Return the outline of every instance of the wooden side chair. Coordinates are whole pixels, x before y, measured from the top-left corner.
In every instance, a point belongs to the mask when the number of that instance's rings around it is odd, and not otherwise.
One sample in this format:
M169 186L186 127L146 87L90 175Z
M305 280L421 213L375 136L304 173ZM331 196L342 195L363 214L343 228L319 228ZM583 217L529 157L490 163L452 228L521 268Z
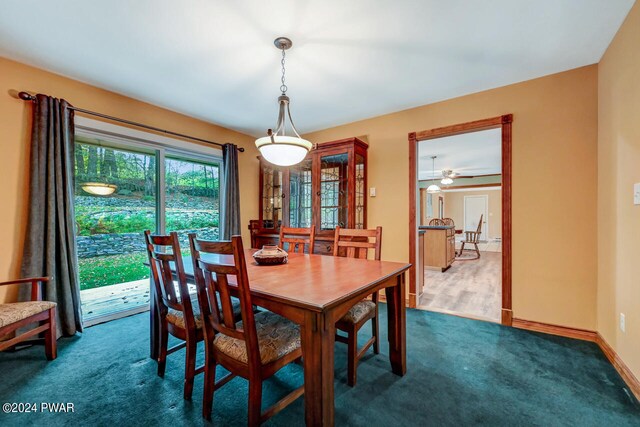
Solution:
M442 226L446 225L445 221L442 219L438 218L434 218L430 220L428 225L433 226Z
M465 238L462 242L461 248L457 256L462 256L463 252L465 249L465 244L474 244L474 249L466 249L469 250L473 250L477 253L477 257L471 259L479 259L481 255L479 250L478 245L480 239L483 221L483 215L481 215L476 231L465 231Z
M203 402L203 417L210 420L213 403L213 393L237 375L249 381L248 413L248 425L258 425L277 413L304 393L304 385L290 393L267 410L262 412L262 383L287 364L299 360L302 355L300 333L298 325L276 314L266 311L254 313L251 297L244 251L241 236L233 236L231 241L216 242L199 240L191 233L190 244L199 304L203 317L205 336L205 378ZM234 320L231 294L235 291L240 303L242 322ZM215 383L216 365L221 365L230 373ZM237 286L230 286L234 281Z
M158 358L158 375L164 378L167 356L181 349L186 347L186 353L184 383L184 399L190 400L192 396L194 376L204 371L204 367L196 368L197 343L203 340L202 320L198 305L191 301L177 233L172 231L169 235L152 235L148 229L144 233L151 271L151 277L155 286L156 302L159 312L160 321L159 334L160 350ZM169 334L184 341L168 349L168 338ZM176 290L171 269L171 264L175 265L178 286ZM171 248L171 253L165 250Z
M314 251L315 235L315 225L312 225L311 228L292 228L283 226L280 228L279 245L280 248L288 252L305 253L305 246L307 246L307 253L312 255ZM284 247L286 243L287 248Z
M455 229L455 223L453 219L451 218L443 218L442 220L444 224L444 225L449 226L453 226Z
M38 322L38 326L12 338L0 342L0 352L12 347L17 344L26 342L30 343L39 341L27 339L43 333L44 337L45 355L48 360L53 360L57 358L56 303L42 300L45 285L49 279L45 277L29 278L0 282L0 286L19 284L31 284L31 301L0 304L0 338L7 337L18 329Z
M372 294L372 300L363 300L355 304L336 324L336 328L347 333L346 337L336 334L336 341L348 344L348 384L353 387L356 383L358 362L369 348L373 345L374 354L379 354L378 291ZM334 240L334 256L344 256L354 258L368 258L368 249L373 249L375 260L381 260L382 227L378 226L375 230L351 229L343 229L336 226ZM359 351L357 347L357 332L370 320L372 320L372 336ZM371 237L374 241L370 242Z

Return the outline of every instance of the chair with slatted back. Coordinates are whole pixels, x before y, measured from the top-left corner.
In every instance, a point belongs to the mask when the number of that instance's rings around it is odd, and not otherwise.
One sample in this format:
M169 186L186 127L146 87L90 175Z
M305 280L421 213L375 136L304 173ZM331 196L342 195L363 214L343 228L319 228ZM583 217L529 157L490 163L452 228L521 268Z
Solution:
M355 304L336 324L337 329L347 333L347 337L336 334L336 341L348 344L348 376L347 381L350 386L355 386L357 377L357 366L358 362L369 348L373 345L374 354L379 354L378 292L372 293L371 300L362 300ZM381 249L382 227L378 226L375 230L351 229L343 229L336 226L334 238L334 256L342 256L366 259L370 248L374 250L374 260L381 260ZM359 351L357 347L357 333L368 320L372 320L372 336ZM370 237L375 241L369 241Z
M445 221L442 219L438 218L434 218L429 221L429 226L442 226L446 225Z
M306 253L313 254L314 250L315 234L315 225L312 225L311 228L292 228L283 226L280 228L279 247L284 250L290 252L305 253L305 246L308 248Z
M465 244L473 244L475 248L473 249L466 249L468 250L472 250L476 252L477 257L471 259L479 259L481 255L479 249L478 244L480 240L483 222L483 215L481 215L476 231L465 231L465 238L462 242L460 250L458 256L462 256L465 249Z
M151 276L155 286L156 304L158 308L160 321L159 332L160 351L158 357L158 376L164 377L167 355L186 347L186 353L184 383L184 399L191 399L193 388L194 376L204 371L204 366L196 369L195 365L196 359L197 343L203 339L202 321L198 306L190 297L177 233L173 232L168 235L152 235L148 229L144 233L151 271ZM168 348L168 338L169 334L183 341L178 345ZM175 265L178 287L175 286L171 269L171 264Z
M203 418L211 419L214 392L237 375L249 381L248 425L258 425L277 413L304 393L304 386L299 387L264 412L262 410L262 383L287 364L299 360L302 356L299 325L268 311L254 313L251 297L244 250L240 236L233 236L231 240L217 242L200 240L193 234L189 234L192 260L193 260L198 300L203 317L205 337L205 380L203 402ZM231 299L232 292L239 298L242 322L234 320ZM215 382L216 365L220 365L231 373Z
M455 229L455 223L453 219L451 218L443 218L442 220L445 226L453 226Z

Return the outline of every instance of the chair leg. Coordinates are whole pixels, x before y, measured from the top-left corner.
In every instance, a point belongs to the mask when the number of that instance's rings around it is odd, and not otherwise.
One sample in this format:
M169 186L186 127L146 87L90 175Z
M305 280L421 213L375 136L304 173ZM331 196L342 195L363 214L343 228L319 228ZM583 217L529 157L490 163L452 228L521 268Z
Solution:
M250 379L249 382L248 410L248 426L256 426L260 425L261 419L262 395L262 381L259 377L255 379Z
M348 332L348 374L347 381L348 385L352 387L355 386L357 378L357 331L355 327Z
M464 240L461 245L461 248L459 253L458 256L462 256L463 254L465 244Z
M374 343L373 344L373 348L374 354L379 354L379 330L378 309L376 305L376 314L374 318L372 320L372 334L375 339Z
M213 399L215 388L216 365L209 345L205 344L205 360L204 383L203 404L202 417L210 421L212 412Z
M57 338L56 315L55 308L51 308L49 311L49 317L48 321L49 325L49 329L45 331L45 354L48 360L53 360L57 358Z
M195 368L197 348L197 342L195 337L187 336L186 345L186 351L184 385L184 400L191 400L193 389L195 373Z
M478 258L480 258L481 254L480 256L480 253L477 243L474 243L475 246L475 250Z
M159 329L160 327L159 336L160 340L159 345L159 352L157 361L158 365L158 369L157 373L162 379L165 374L166 363L168 344L168 330L165 319L161 319L159 323Z

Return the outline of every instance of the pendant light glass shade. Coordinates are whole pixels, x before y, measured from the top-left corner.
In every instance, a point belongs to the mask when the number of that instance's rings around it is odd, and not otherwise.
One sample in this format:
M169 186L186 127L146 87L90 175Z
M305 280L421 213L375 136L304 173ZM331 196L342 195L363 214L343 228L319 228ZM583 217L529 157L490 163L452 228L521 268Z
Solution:
M438 193L442 190L441 189L438 185L434 184L431 184L427 189L427 193Z
M282 62L281 95L278 99L279 107L279 113L275 131L268 129L267 136L256 139L255 143L263 158L268 162L278 166L291 166L301 162L313 147L312 143L300 137L295 127L291 116L289 104L291 99L286 95L287 87L285 83L285 51L292 46L291 40L281 37L274 41L275 46L282 50ZM291 129L292 135L286 135L287 126Z
M107 196L112 194L116 191L117 187L116 185L103 183L93 182L87 182L81 184L82 189L86 192L93 195L102 196Z

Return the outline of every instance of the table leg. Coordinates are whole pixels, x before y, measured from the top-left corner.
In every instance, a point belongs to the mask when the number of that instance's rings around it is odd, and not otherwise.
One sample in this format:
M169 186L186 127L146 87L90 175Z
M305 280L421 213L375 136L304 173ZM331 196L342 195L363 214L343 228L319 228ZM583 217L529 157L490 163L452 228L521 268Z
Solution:
M159 316L157 308L156 299L155 285L153 281L153 277L151 277L149 281L150 289L150 357L155 360L158 360L159 352L159 341L158 337L159 329Z
M405 274L403 273L396 277L397 282L395 286L385 288L388 310L388 328L389 350L389 356L393 372L398 375L403 376L406 372L406 318L405 295Z
M304 371L305 391L304 395L305 401L305 417L307 426L334 426L334 358L335 324L323 313L307 312L305 316L305 321L301 331Z

